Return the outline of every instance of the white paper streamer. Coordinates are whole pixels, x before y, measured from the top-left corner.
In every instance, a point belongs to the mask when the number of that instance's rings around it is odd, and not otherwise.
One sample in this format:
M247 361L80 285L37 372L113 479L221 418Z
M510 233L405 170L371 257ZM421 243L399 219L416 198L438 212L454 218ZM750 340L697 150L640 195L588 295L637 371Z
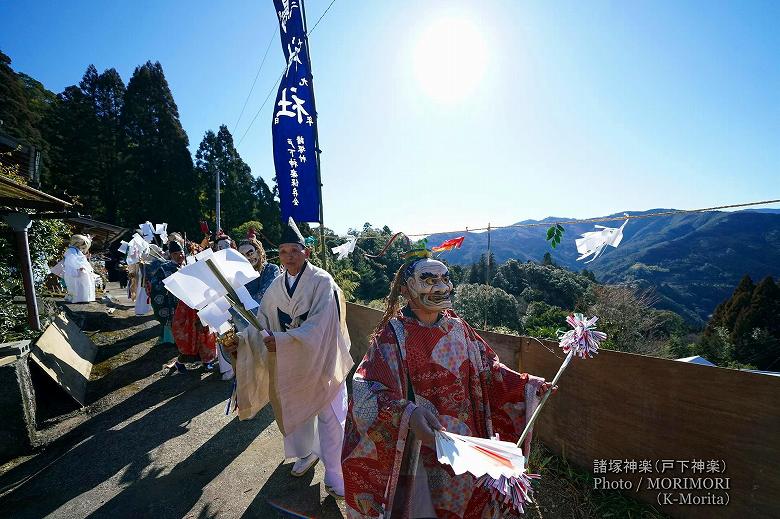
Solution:
M357 241L357 236L350 236L345 243L335 247L331 248L332 252L337 255L337 260L341 260L346 258L349 254L353 252Z
M575 240L577 250L580 254L576 261L583 260L589 256L593 257L585 263L590 263L600 255L608 245L617 248L622 240L623 234L623 230L628 221L627 219L619 228L610 228L599 225L595 225L600 231L587 232L582 234L582 237Z
M223 333L231 327L228 322L231 317L229 312L230 304L223 296L197 312L202 324L219 333Z
M226 249L201 257L202 253L198 254L199 261L191 265L187 265L172 275L162 280L167 289L188 306L195 309L201 309L225 295L227 291L214 275L204 260L210 256L230 285L238 291L248 282L258 277L259 273L251 265L239 252L232 249Z
M145 241L151 243L154 238L154 227L152 223L147 221L139 225L140 233Z

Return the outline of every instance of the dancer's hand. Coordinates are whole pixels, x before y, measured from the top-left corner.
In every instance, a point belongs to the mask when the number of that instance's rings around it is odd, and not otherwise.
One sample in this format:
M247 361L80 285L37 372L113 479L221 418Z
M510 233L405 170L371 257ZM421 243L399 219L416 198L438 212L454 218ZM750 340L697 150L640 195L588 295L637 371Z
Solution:
M268 336L263 338L263 341L265 345L268 352L276 352L276 343L275 338L272 334Z
M435 449L435 431L444 429L436 415L422 406L418 406L413 412L410 418L410 426L417 439L421 440L423 444L430 448Z
M236 352L238 347L238 338L234 330L230 330L221 336L221 341L224 348L228 353L232 354Z
M546 381L542 383L540 387L537 391L537 395L539 396L543 396L551 387L552 391L551 396L555 394L557 392L558 386L552 386L552 383Z

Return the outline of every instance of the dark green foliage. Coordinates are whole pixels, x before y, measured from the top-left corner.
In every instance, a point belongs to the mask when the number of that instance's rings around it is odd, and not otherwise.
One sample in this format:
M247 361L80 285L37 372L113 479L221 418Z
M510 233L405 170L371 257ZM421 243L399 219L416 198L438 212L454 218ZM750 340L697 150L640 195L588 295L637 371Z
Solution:
M205 219L215 222L215 195L216 173L220 172L221 198L221 227L227 231L238 226L256 213L255 198L253 191L255 181L248 166L241 158L234 146L233 138L225 125L221 125L216 135L212 130L207 131L196 153L195 169L201 198L200 202L207 210L202 214ZM234 236L234 240L244 237Z
M37 333L30 330L27 321L25 304L18 301L24 296L24 292L17 254L16 241L12 230L0 218L0 343L35 337ZM65 241L70 231L67 225L60 220L34 220L28 234L29 246L37 295L41 294L43 281L48 271L49 264L59 261ZM51 310L44 301L39 310L43 313L42 324L45 324L47 313ZM17 303L13 302L17 298Z
M497 272L495 256L492 252L489 255L483 254L480 257L479 261L470 267L468 275L468 282L474 284L493 284L493 279Z
M553 265L540 265L532 262L522 263L515 260L510 260L498 267L493 284L526 303L534 301L544 301L551 305L573 310L592 282L589 278Z
M563 227L559 224L554 225L549 227L546 235L546 239L550 244L552 248L556 248L560 243L562 239L563 235L565 231Z
M193 233L197 230L200 211L198 203L198 185L188 147L188 138L180 123L178 110L159 62L149 62L136 68L128 84L122 118L128 141L127 173L123 178L122 188L128 202L121 223L133 227L146 220L154 222L168 221L169 228Z
M780 289L771 276L765 278L756 286L749 276L745 276L733 292L732 296L718 306L708 324L696 349L697 353L721 365L741 365L752 366L764 370L777 370L780 365L780 324L777 320L780 316Z
M48 116L44 132L51 147L49 155L51 163L43 179L44 188L58 194L77 198L80 211L97 219L110 222L118 222L126 206L120 204L119 182L125 175L125 164L127 141L122 122L122 112L125 94L125 85L116 70L110 68L99 75L94 66L90 65L78 86L67 87L57 98L58 102L52 108Z
M45 120L52 106L56 104L56 96L51 92L45 89L41 83L22 73L16 73L10 66L12 59L0 51L0 122L0 131L18 140L36 147L41 153L40 171L42 176L47 175L49 145L44 136Z
M1 130L11 136L34 144L41 142L40 123L41 116L45 111L45 107L38 105L40 101L39 96L31 95L31 91L38 89L44 90L41 85L25 75L16 73L10 68L11 58L0 51L0 105L0 118L3 122Z
M550 305L542 301L534 301L528 305L524 320L524 326L527 334L535 337L551 339L557 339L558 331L568 329L566 318L570 312L559 307Z
M473 326L485 329L490 329L500 327L506 327L513 331L522 332L522 327L518 303L511 295L499 288L483 284L461 284L457 288L454 300L454 308L457 313Z
M256 234L256 238L260 238L260 231L261 233L264 225L260 222L255 220L247 221L232 229L229 234L237 243L239 243L246 238L250 228L254 230ZM262 239L259 240L262 242Z
M266 242L274 245L278 245L281 235L282 229L279 203L277 199L278 190L275 184L272 191L262 178L259 176L254 179L252 187L252 192L254 199L255 206L254 219L263 223L263 228L261 236Z

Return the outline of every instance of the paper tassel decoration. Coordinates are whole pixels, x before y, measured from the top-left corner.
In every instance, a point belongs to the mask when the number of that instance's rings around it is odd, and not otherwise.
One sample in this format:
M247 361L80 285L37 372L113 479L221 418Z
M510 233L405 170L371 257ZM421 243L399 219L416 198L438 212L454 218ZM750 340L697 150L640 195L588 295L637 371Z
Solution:
M592 255L592 258L585 263L590 263L603 253L604 250L608 245L617 248L623 237L623 230L628 221L628 219L618 228L610 228L599 225L595 225L596 228L602 230L583 233L581 238L575 240L577 250L580 255L577 260L582 260Z
M337 260L341 260L346 258L349 254L353 252L356 246L357 236L350 236L345 243L335 247L331 248L333 254L337 254Z
M451 250L455 248L460 248L466 236L461 236L459 237L447 240L438 246L430 248L434 252L440 252L447 251Z
M595 316L587 320L582 314L576 313L567 317L567 322L573 329L559 334L560 346L567 355L552 381L550 389L543 395L539 404L528 421L516 445L518 449L529 433L533 425L563 373L575 355L588 359L598 352L599 342L607 338L605 334L592 328L598 319ZM494 498L507 507L522 513L524 504L530 502L530 489L529 478L538 477L532 475L510 476L502 475L495 477L489 473L479 479L478 484L490 491Z
M567 316L567 322L573 329L562 334L559 338L559 344L563 351L568 354L572 352L582 358L592 358L598 351L600 342L606 339L606 334L593 328L598 319L596 316L586 319L582 314L577 313Z
M590 358L597 353L601 341L605 340L608 335L593 328L599 317L594 316L588 319L581 313L575 313L567 316L567 323L574 329L559 333L559 345L567 355L551 383L551 388L546 392L526 425L516 445L521 445L534 423L547 400L552 392L552 387L556 386L561 376L575 355L583 359Z

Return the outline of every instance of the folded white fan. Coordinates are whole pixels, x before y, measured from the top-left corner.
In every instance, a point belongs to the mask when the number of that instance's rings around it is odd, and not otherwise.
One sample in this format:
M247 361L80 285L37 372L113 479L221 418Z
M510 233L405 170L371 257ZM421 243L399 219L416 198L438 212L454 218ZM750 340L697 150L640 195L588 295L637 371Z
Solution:
M497 479L502 476L507 478L518 477L525 472L525 458L521 450L514 443L460 435L444 431L437 431L435 436L438 462L452 466L454 473L458 475L468 472L478 478L484 475Z

